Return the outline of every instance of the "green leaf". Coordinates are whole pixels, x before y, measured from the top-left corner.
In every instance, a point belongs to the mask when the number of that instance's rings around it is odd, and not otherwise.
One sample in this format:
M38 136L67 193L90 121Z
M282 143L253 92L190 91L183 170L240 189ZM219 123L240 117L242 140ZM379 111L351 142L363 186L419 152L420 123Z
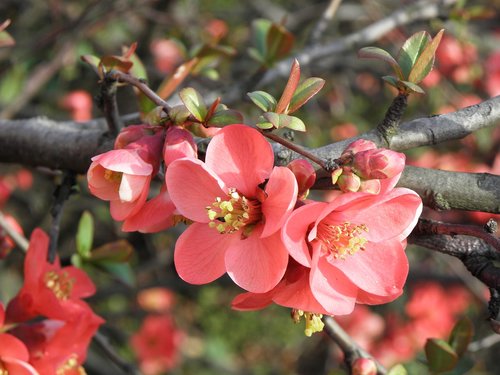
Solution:
M93 242L94 232L94 223L93 218L90 212L84 211L80 219L76 236L76 244L77 252L82 258L86 259L90 257Z
M200 94L193 88L188 87L181 90L179 94L182 101L188 110L199 122L203 122L208 110L204 101Z
M282 94L279 100L275 111L278 113L288 113L287 109L294 93L298 85L300 78L300 66L296 58L292 64L290 73L289 78Z
M183 125L187 120L191 114L188 110L185 105L176 105L178 106L171 107L169 111L168 110L169 119L176 125Z
M132 254L134 250L133 246L129 242L125 240L119 240L112 242L108 243L92 251L89 260L93 262L127 262Z
M421 31L414 34L409 38L405 42L402 47L399 53L398 61L399 65L402 69L403 77L407 79L416 61L427 45L431 39L429 34L425 31Z
M255 45L255 51L257 52L258 56L262 57L263 62L267 52L267 45L266 41L267 39L267 35L272 23L270 20L264 19L258 19L253 21L252 25L253 33L253 37Z
M221 127L225 125L242 123L243 117L241 113L235 110L228 109L226 110L220 110L215 112L208 120L206 125Z
M263 117L269 122L277 129L285 128L285 127L293 130L300 131L305 131L306 129L305 124L299 118L285 114L279 114L272 112L263 113Z
M364 47L358 51L358 57L363 58L371 58L376 59L387 62L390 66L391 65L399 79L403 79L404 78L400 67L397 61L386 51L380 48L376 47Z
M260 54L260 53L257 49L250 47L247 51L251 58L252 58L261 64L264 64L265 62L264 56Z
M15 45L15 41L13 37L6 31L0 31L0 47L6 47Z
M100 64L106 68L106 72L108 72L114 69L121 71L128 74L133 65L132 61L131 61L120 56L116 56L108 55L109 56L105 56L100 60Z
M268 65L272 65L275 61L285 57L292 48L294 43L294 37L284 26L280 24L272 23L268 31L266 41L266 47L265 60Z
M101 262L95 265L100 267L127 285L131 286L131 287L135 286L135 275L130 265L126 263Z
M288 109L288 113L293 113L306 103L315 95L321 90L326 81L320 78L312 77L307 79L298 86L292 98Z
M23 63L16 64L10 69L2 74L2 78L0 82L0 104L6 104L10 102L20 94L25 86L27 75L27 65Z
M469 318L465 316L458 321L455 325L451 333L448 341L451 346L460 358L467 349L468 346L471 341L473 334L473 326L472 322Z
M392 76L383 76L382 79L392 86L396 88L398 88L398 84L399 80L396 77Z
M410 90L417 93L424 94L425 94L425 92L421 87L416 84L412 82L406 81L399 81L399 85L400 84L404 86Z
M255 91L253 92L247 93L247 94L250 98L254 104L256 104L259 108L265 112L270 112L275 110L277 103L276 99L271 95L268 93L264 91Z
M387 375L407 375L407 371L403 365L399 364L398 364L394 366L388 371Z
M414 83L418 83L424 79L429 73L432 69L435 59L435 53L438 47L442 37L444 31L442 28L437 34L431 42L427 44L425 48L418 58L410 72L407 80Z
M275 128L274 127L274 125L272 123L262 120L262 121L257 123L256 125L261 129L266 130Z
M443 372L452 370L456 365L458 360L458 356L450 345L446 341L439 339L427 339L425 346L425 352L430 371L439 372Z

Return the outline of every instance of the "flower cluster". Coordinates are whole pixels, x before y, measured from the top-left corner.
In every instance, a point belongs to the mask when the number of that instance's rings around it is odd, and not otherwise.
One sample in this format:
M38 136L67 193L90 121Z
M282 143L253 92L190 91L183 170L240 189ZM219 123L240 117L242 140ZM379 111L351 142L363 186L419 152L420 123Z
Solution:
M274 303L292 308L295 320L306 317L306 334L322 329L321 314L340 315L352 313L356 303L377 304L390 302L400 295L408 272L408 262L405 254L406 238L416 224L422 208L421 200L415 192L402 188L394 188L403 170L405 159L403 154L377 147L373 142L359 140L350 145L340 157L345 163L332 174L341 191L330 203L306 200L308 189L314 184L315 172L307 161L294 161L289 167L276 167L272 147L260 132L245 125L235 124L220 129L208 145L203 162L196 158L196 148L185 130L168 128L164 142L165 182L161 194L168 198L154 198L146 203L146 195L151 179L156 173L159 157L151 143L163 140L163 131L147 136L119 136L114 150L95 157L88 173L89 186L92 193L111 202L111 215L118 220L125 220L123 228L129 230L158 231L177 221L189 223L188 227L176 241L174 257L176 270L182 279L193 284L210 283L225 274L247 292L235 298L233 308L241 310L259 309ZM168 141L174 131L179 132L178 141ZM141 154L139 144L149 144L148 151ZM166 202L169 209L156 209ZM155 199L162 201L150 205Z
M15 374L37 374L44 375L85 373L81 365L85 360L89 343L99 326L104 322L82 299L95 293L94 284L83 271L74 267L61 267L57 258L53 265L47 262L49 238L41 229L35 229L31 237L24 265L25 281L20 291L8 304L6 310L0 304L0 370Z

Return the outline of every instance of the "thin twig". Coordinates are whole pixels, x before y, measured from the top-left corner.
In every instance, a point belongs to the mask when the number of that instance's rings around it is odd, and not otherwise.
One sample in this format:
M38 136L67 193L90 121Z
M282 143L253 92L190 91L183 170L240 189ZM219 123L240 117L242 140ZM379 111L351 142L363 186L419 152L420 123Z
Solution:
M137 375L141 375L141 374L136 367L119 356L111 345L107 337L98 331L93 338L94 342L100 347L109 359L127 374Z
M58 185L54 193L55 200L51 210L52 224L49 233L50 241L48 253L48 262L53 263L57 254L57 248L60 229L60 225L64 204L69 197L74 191L74 186L76 183L76 174L71 171L66 171L64 174L63 180L59 186Z
M122 127L123 129L123 123L120 117L116 97L117 87L117 83L115 79L110 77L107 74L101 82L99 101L99 106L103 112L108 126L109 134L116 137Z
M355 360L359 358L367 358L373 360L377 367L377 374L382 375L386 374L387 370L376 360L368 353L364 350L355 342L353 340L331 316L326 316L322 318L325 325L324 330L340 348L344 354L345 358L344 360L349 368L350 370Z
M334 17L342 1L343 0L331 0L328 6L322 15L311 34L310 43L312 45L318 44L321 37L325 31L328 25Z
M14 230L7 220L5 216L1 211L0 214L0 225L6 233L16 244L23 252L27 252L29 245L29 241L21 234Z
M470 343L467 350L472 353L485 349L487 349L499 343L500 343L500 335L495 333L495 334L490 335L483 338L474 342Z

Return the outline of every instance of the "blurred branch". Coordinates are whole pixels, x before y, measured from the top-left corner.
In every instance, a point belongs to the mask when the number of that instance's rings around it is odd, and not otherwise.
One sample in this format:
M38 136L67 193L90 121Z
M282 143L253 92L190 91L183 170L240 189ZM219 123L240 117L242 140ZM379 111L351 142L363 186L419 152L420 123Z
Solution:
M100 95L98 99L98 104L104 114L108 127L109 132L112 136L116 137L123 126L123 124L119 116L119 114L116 97L117 87L117 80L109 76L105 76L100 85Z
M142 375L135 366L129 363L122 358L120 356L114 349L110 343L107 337L100 332L97 332L93 338L94 342L103 350L106 355L110 360L127 374L136 375Z
M331 0L328 6L323 13L313 30L310 37L310 43L313 45L318 44L323 34L334 17L342 1L343 0Z
M326 316L322 319L325 325L324 330L330 337L341 349L345 356L344 360L350 371L353 364L358 358L367 358L372 360L377 366L377 374L382 375L386 374L387 370L368 353L365 351L356 343L352 339L331 316Z
M16 244L23 252L27 252L29 245L29 241L21 234L14 230L8 222L4 214L0 211L0 226L5 232Z
M272 82L278 78L287 76L291 65L295 57L303 68L324 58L330 58L334 55L339 55L349 50L364 46L377 40L397 27L417 21L429 19L438 17L446 7L454 4L457 0L427 0L425 1L413 2L408 6L396 11L389 16L343 38L337 39L332 43L315 45L304 49L303 51L292 57L282 61L267 72L257 87L261 87Z

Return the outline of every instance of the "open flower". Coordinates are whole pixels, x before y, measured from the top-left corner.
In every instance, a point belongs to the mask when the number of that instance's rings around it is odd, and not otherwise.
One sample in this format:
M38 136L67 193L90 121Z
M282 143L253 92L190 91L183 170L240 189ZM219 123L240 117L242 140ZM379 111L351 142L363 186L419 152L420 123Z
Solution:
M37 228L32 234L24 265L24 272L25 280L23 286L15 298L7 305L7 322L23 322L40 315L55 319L65 320L88 306L80 299L93 295L96 287L84 271L72 266L61 268L58 257L52 265L47 260L49 238L42 230Z
M151 179L158 171L164 135L161 131L154 135L145 136L123 148L112 150L92 158L92 163L87 173L89 190L94 195L101 199L110 201L110 212L114 220L121 221L138 212L146 200L149 190Z
M195 284L203 284L213 281L227 272L234 282L246 290L258 293L265 292L275 287L284 274L288 260L288 255L280 236L280 229L295 205L298 189L294 174L286 167L273 167L274 159L272 147L259 132L244 125L231 125L221 129L214 137L207 148L205 163L198 160L185 158L174 161L167 169L166 182L169 193L178 211L188 219L194 222L177 240L174 257L177 272L185 281Z
M293 212L286 222L283 231L283 240L291 256L304 267L310 268L309 283L313 296L330 315L342 315L351 313L355 303L378 304L390 302L400 295L408 272L408 262L404 250L406 238L416 224L422 208L421 198L411 190L398 188L384 194L376 195L364 193L347 193L339 195L330 203L316 202L304 205Z

